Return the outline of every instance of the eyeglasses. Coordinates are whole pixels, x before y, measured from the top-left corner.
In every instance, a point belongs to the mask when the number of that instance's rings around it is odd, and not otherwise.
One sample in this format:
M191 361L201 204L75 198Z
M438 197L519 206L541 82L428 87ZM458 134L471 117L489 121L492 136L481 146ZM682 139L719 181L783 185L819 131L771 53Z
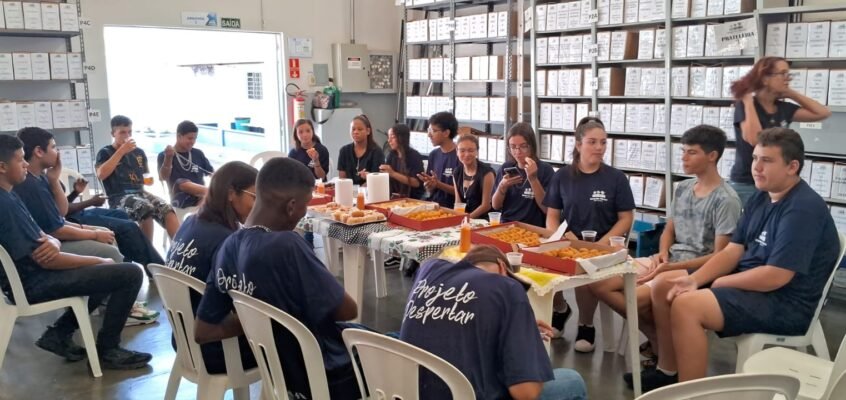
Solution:
M524 151L529 149L529 145L526 143L522 143L524 144L516 145L509 145L509 149L512 151Z
M257 194L247 190L241 190L241 192L245 193L252 196L254 199L257 198Z
M769 74L771 76L780 76L783 78L789 78L790 76L790 71L783 71L781 72L777 72Z

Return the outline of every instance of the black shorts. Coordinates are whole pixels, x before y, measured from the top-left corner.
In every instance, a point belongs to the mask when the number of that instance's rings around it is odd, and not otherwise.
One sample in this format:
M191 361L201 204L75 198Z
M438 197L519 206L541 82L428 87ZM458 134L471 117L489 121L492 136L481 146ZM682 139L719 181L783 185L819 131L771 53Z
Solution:
M772 293L753 292L739 289L722 287L710 289L716 298L724 318L724 327L722 331L716 332L719 337L731 337L744 334L757 333L791 336L804 335L809 328L813 314L813 310L809 313L796 308L795 304L784 300Z

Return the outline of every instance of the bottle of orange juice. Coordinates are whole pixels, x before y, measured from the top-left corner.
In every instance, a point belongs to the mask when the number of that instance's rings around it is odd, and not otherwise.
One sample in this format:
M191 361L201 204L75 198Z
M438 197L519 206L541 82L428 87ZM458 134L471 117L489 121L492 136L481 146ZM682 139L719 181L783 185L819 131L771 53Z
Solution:
M471 247L471 229L468 218L465 218L461 226L460 235L460 243L459 248L460 252L465 253L469 251Z
M365 195L364 191L360 190L359 191L357 195L357 207L360 211L365 209Z
M325 194L325 185L323 181L321 180L319 181L318 182L316 188L317 193L321 194Z

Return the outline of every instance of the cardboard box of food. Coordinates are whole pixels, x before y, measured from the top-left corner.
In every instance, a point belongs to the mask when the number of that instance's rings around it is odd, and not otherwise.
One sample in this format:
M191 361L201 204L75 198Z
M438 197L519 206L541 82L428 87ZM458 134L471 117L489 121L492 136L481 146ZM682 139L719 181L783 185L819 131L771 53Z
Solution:
M332 201L332 196L327 194L322 194L315 192L314 191L312 199L308 204L308 206L314 206L326 204Z
M498 225L473 229L471 232L471 244L486 244L494 246L504 252L512 252L517 250L517 243L510 243L491 237L490 235L505 231L513 227L518 227L536 233L542 238L548 238L553 232L549 230L520 222L511 222ZM532 243L527 244L532 246Z
M458 213L451 209L443 208L438 208L438 210L448 213L451 216L430 220L422 221L410 218L397 212L391 212L388 216L388 222L400 226L419 231L425 231L443 228L460 225L466 216L466 213Z
M563 240L544 244L536 247L524 248L519 251L523 254L523 263L547 269L561 274L570 275L582 274L608 268L627 261L627 249L617 250L611 246L577 240ZM546 254L544 253L555 250L564 249L571 247L577 249L598 250L608 254L582 259L566 259Z

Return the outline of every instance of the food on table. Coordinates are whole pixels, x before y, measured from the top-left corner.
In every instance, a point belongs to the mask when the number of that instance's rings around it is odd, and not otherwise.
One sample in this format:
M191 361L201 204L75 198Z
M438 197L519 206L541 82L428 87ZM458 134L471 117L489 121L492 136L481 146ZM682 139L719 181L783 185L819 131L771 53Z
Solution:
M568 247L544 252L543 254L554 257L573 260L590 258L609 254L609 252L604 250L580 248Z
M540 246L540 236L538 233L519 227L513 226L506 229L491 233L482 232L481 234L510 244L522 244L529 247Z
M421 211L412 213L405 216L407 218L418 221L426 221L455 216L454 214L439 209L437 210Z
M354 208L341 206L334 202L323 205L310 207L312 211L326 216L336 221L351 225L382 221L386 220L384 215L374 210L361 210Z
M373 205L381 209L407 208L421 206L428 203L426 202L410 199L402 199L400 200L386 202ZM437 207L437 205L434 206Z

